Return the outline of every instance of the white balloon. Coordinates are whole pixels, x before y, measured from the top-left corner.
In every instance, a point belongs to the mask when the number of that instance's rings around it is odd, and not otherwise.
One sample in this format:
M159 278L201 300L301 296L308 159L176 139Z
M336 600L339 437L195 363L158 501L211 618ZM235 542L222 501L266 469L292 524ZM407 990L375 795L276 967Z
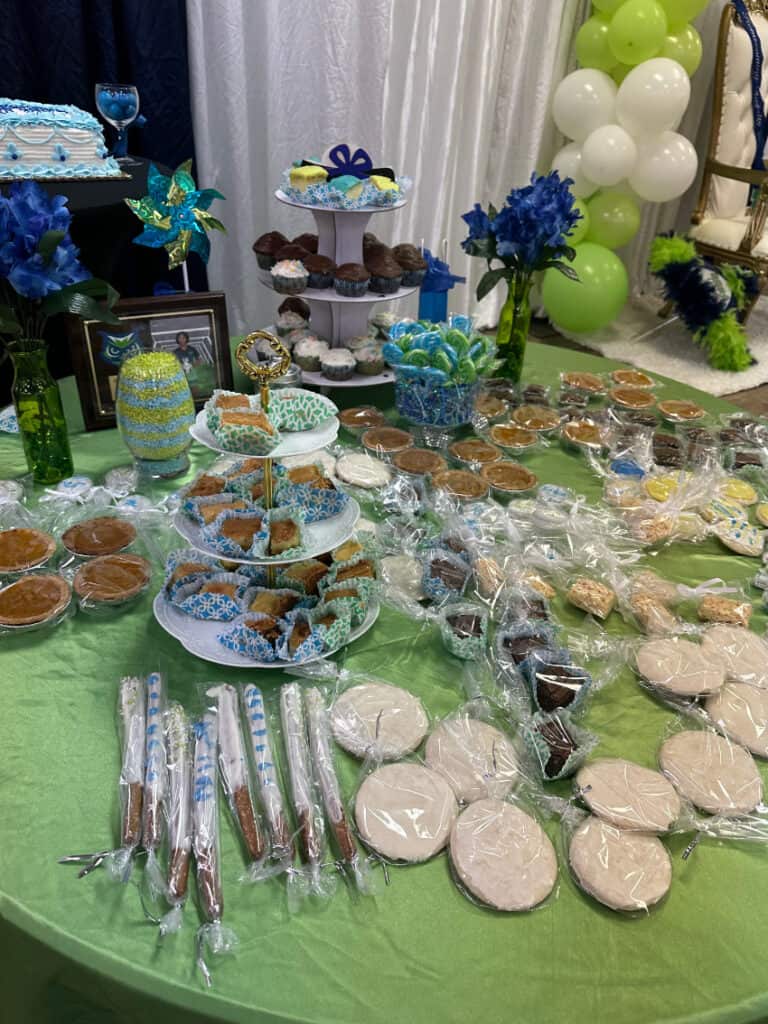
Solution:
M553 104L553 116L558 128L569 138L581 143L594 131L603 125L616 121L615 106L617 86L607 73L593 69L581 69L567 76L560 84L555 93Z
M640 143L638 147L638 157L634 170L629 179L630 185L641 198L651 202L666 202L682 196L695 180L698 168L698 157L695 149L689 140L680 134L670 131L666 131L657 136Z
M571 178L574 182L570 189L577 198L582 199L590 197L597 191L598 185L587 178L582 171L582 149L580 145L574 142L567 145L557 153L552 164L552 170L557 170L562 178Z
M639 64L625 78L618 91L616 103L618 121L632 136L640 137L677 129L690 102L691 90L690 78L682 66L676 61L666 58L655 58Z
M606 125L592 132L582 145L582 168L587 177L601 186L609 186L614 185L629 176L634 168L637 158L637 147L631 135L619 125Z

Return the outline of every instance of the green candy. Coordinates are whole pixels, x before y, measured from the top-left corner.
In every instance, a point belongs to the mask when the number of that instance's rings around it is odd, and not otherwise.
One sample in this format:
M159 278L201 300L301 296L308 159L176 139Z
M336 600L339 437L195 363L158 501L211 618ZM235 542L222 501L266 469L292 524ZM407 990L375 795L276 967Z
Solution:
M469 340L462 332L455 328L453 328L446 333L445 342L454 348L459 358L463 357L469 351Z
M477 370L475 365L471 359L467 357L460 360L455 374L456 381L460 383L471 384L475 382L477 378Z
M413 343L413 335L409 334L406 334L396 340L395 343L404 353L409 351Z
M431 364L433 368L441 370L449 375L453 372L453 366L446 352L438 348L433 354Z
M415 349L405 354L403 362L407 365L421 367L428 367L430 364L430 356L424 349Z

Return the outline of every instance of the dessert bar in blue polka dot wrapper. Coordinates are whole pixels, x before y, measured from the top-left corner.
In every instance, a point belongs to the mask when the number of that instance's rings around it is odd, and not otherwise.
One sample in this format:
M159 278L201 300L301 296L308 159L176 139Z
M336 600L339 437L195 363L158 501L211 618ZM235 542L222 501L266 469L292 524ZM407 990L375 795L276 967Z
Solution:
M248 579L234 573L219 572L204 579L199 579L186 584L175 590L172 600L183 612L195 618L208 621L232 621L244 612L243 596L248 586ZM217 591L203 591L208 585L212 587L233 588L234 597L229 593Z

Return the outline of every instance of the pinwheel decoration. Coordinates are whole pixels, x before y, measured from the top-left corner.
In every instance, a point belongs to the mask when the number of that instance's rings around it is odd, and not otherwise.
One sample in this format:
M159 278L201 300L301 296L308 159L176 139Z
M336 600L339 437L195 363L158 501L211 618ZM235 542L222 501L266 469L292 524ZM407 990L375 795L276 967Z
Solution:
M144 224L144 231L133 240L136 244L154 248L164 247L168 254L170 270L182 264L190 252L197 253L204 262L208 262L211 245L206 232L211 229L227 232L225 226L208 212L213 200L226 198L215 189L198 189L191 173L192 158L179 165L170 177L161 173L155 165L151 164L148 173L149 194L137 200L125 199L126 204Z

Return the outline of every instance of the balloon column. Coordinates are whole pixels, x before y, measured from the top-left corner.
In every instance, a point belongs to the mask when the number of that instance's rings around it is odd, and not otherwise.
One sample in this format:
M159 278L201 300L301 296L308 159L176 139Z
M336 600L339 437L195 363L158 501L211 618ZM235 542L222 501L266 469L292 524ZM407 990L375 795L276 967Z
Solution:
M677 130L690 101L692 77L702 60L702 43L698 31L689 22L707 7L709 0L593 0L593 14L582 26L576 38L576 53L582 68L567 76L554 92L553 119L570 141L555 157L552 168L573 179L572 189L586 215L569 240L578 253L575 262L579 283L547 270L542 287L543 304L553 323L572 332L590 332L605 326L616 317L628 298L628 277L624 264L613 250L628 244L639 231L641 202L664 203L682 196L693 185L699 161L692 143Z

